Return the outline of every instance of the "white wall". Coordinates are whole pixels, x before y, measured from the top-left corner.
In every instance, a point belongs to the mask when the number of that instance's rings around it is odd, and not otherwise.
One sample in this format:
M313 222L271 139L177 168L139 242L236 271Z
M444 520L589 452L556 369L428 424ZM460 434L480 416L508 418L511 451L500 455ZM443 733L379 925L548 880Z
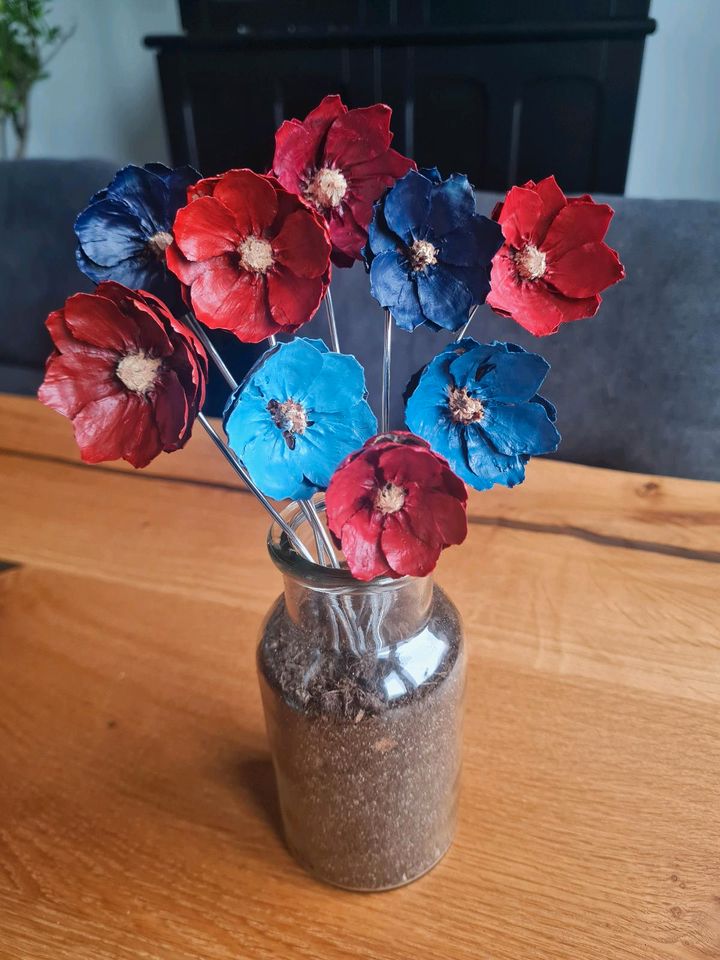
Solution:
M168 159L160 90L154 52L143 47L141 38L152 33L179 33L179 20L176 0L53 0L49 22L66 27L75 25L75 32L50 64L50 78L38 84L32 94L28 156L99 157L115 160L118 164Z
M652 0L651 13L658 21L657 33L647 38L626 190L630 196L700 198L720 198L720 0Z

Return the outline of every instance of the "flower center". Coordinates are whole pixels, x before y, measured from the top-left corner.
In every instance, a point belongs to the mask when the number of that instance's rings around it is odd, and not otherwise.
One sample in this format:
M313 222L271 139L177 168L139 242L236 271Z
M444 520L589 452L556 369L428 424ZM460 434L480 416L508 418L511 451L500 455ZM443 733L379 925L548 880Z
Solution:
M117 376L128 389L143 396L155 385L162 362L160 359L151 357L142 351L125 355L119 362L116 369Z
M391 482L389 482L377 490L374 502L374 507L380 512L385 515L393 514L402 509L408 492L403 488Z
M517 271L520 277L525 280L536 280L541 278L545 273L547 268L546 263L546 254L532 244L528 244L514 256L517 267Z
M426 240L415 240L408 249L409 258L413 271L417 272L437 263L437 256L438 250L433 244Z
M274 262L272 246L268 240L251 234L241 242L237 249L240 256L240 263L243 268L251 272L265 274Z
M267 406L274 423L282 432L287 445L292 451L295 447L295 435L302 434L313 422L308 420L306 410L302 405L291 399L281 402L274 399L268 402Z
M460 423L465 425L483 420L484 414L484 408L481 401L470 396L465 388L450 387L448 393L448 403L451 419L456 423Z
M347 192L348 186L346 178L340 170L324 167L317 171L309 182L304 195L322 209L334 208L340 204Z
M173 242L173 237L171 233L164 231L158 231L149 238L147 246L153 255L161 259L164 257L165 251Z

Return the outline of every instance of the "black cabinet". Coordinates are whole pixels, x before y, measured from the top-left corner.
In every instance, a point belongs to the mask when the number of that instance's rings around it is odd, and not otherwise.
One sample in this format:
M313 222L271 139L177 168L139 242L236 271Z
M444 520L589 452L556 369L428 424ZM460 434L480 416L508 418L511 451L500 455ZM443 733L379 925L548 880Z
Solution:
M649 0L489 0L482 2L423 0L318 0L306 3L296 0L180 0L184 36L148 37L146 43L157 51L173 162L191 162L207 175L238 165L266 171L272 159L274 130L285 117L302 117L327 93L339 92L350 107L382 100L394 108L395 146L424 165L436 164L444 175L456 170L466 172L478 188L502 190L518 182L555 173L565 190L623 193L645 36L655 29L648 16Z

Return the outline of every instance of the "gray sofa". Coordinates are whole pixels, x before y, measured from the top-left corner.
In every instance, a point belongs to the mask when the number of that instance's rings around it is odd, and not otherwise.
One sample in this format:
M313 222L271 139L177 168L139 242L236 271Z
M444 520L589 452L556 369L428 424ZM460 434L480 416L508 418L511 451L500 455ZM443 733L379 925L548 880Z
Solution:
M720 480L720 231L720 203L713 202L609 198L617 212L607 240L620 251L628 278L607 292L597 317L566 325L554 336L536 340L514 323L481 308L469 332L477 338L510 340L543 354L554 365L543 392L557 404L563 441L558 456L572 461L639 471ZM0 391L34 394L41 379L44 359L51 347L42 323L48 312L77 290L91 288L74 266L72 220L94 191L108 182L116 166L102 161L49 161L0 162ZM342 350L356 354L366 368L371 400L378 409L383 313L370 297L365 269L359 264L349 270L335 270L332 285ZM409 377L445 344L448 336L421 329L412 334L395 329L393 341L393 424L402 425L401 393ZM219 339L237 376L248 366L256 352L221 334ZM209 412L219 413L227 390L216 377L208 403ZM309 336L327 336L323 309L302 331ZM498 196L479 193L478 209L489 212Z

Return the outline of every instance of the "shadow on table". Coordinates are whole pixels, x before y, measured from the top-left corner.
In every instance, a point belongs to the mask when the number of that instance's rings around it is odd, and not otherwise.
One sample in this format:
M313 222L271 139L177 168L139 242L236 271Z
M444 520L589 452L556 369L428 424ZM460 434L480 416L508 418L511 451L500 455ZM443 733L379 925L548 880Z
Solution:
M245 758L240 760L237 766L237 774L242 787L251 801L255 809L275 831L284 843L284 836L274 771L270 755L260 757Z

